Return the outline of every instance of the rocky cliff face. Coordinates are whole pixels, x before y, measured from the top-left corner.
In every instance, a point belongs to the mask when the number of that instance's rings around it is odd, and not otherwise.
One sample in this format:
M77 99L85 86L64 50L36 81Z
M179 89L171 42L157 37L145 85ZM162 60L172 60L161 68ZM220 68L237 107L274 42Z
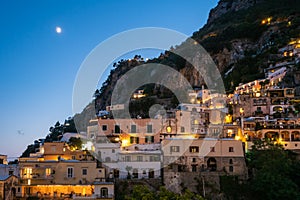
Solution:
M209 18L206 25L199 30L192 34L192 38L200 43L207 51L213 59L223 77L225 86L228 91L232 90L235 86L242 82L248 82L263 76L263 70L271 64L278 62L278 49L285 45L294 37L299 37L299 26L300 22L299 17L299 0L294 0L220 0L217 6L210 11ZM96 98L95 102L96 110L105 109L105 106L110 105L111 94L118 79L129 70L141 64L148 63L158 63L170 66L179 71L189 81L192 86L199 87L205 84L202 76L187 62L183 60L169 51L154 59L145 62L142 58L138 56L131 60L125 60L118 62L107 79ZM155 92L164 93L164 89L158 86L154 86ZM197 64L198 55L196 53L189 55ZM263 24L261 20L271 19L269 23ZM180 49L183 45L179 45L174 49ZM272 54L275 59L269 59Z
M210 11L209 17L207 21L207 24L209 24L213 23L214 20L229 12L243 10L241 9L246 9L256 4L257 2L257 0L221 0L215 8Z

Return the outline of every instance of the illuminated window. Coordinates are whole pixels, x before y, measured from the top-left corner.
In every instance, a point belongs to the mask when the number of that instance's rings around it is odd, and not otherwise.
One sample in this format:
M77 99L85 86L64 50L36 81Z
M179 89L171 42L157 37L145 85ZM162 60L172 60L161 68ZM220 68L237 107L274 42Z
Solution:
M179 150L179 146L171 146L170 149L171 152L179 152L180 148Z
M32 168L24 168L24 175L23 173L24 177L25 178L32 178Z
M199 152L199 147L197 146L190 146L190 151L191 153L195 153Z
M67 177L70 178L74 177L74 171L73 167L68 167L67 170Z
M46 176L50 176L51 174L51 168L46 168L45 170L45 174Z

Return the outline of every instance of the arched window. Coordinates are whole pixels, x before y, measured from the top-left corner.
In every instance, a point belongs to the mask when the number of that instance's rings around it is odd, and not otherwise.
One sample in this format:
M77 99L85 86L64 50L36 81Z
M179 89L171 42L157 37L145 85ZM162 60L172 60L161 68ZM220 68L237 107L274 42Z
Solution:
M210 171L216 171L217 169L217 162L215 158L211 157L212 158L209 158L207 162L207 166Z
M102 189L101 187L101 197L108 197L108 188L107 187L103 187Z

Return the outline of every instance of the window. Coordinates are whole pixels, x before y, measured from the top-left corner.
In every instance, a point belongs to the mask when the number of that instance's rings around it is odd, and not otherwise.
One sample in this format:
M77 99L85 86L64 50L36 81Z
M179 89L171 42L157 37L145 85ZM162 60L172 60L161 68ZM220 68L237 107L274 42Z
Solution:
M196 158L192 158L192 162L196 162Z
M215 152L215 147L210 147L210 152Z
M147 133L152 133L153 132L152 129L152 124L148 124L147 127Z
M88 169L84 168L82 170L82 175L87 175L87 170Z
M145 139L145 143L154 143L154 136L146 136Z
M119 125L115 125L115 133L120 133L121 131L120 130L120 126Z
M74 177L74 173L73 175L74 172L73 167L68 167L67 170L67 177L70 178Z
M126 162L130 162L131 160L131 156L125 156L125 160Z
M138 169L133 169L133 174L132 172L133 178L138 178Z
M24 171L24 178L32 178L32 168L25 168Z
M115 149L112 149L112 153L115 153Z
M155 174L154 169L149 169L148 174L149 179L150 178L154 178Z
M199 147L197 146L190 146L190 151L191 153L195 153L199 152Z
M261 107L257 107L257 111L262 111Z
M197 170L197 165L192 165L192 172L196 172Z
M72 155L72 160L76 160L76 156L74 155Z
M233 160L231 159L229 159L229 164L233 164Z
M102 125L102 131L107 131L107 125Z
M171 146L170 148L170 152L179 152L179 146Z
M114 178L119 178L119 173L120 173L119 169L115 169L113 170Z
M131 125L131 131L129 132L134 133L138 132L136 130L136 125Z
M101 192L100 196L101 194L101 197L108 197L108 188L104 187L103 188L102 187L100 192Z
M181 127L181 131L182 133L185 132L185 127Z
M150 156L150 162L156 161L160 161L160 157L158 156Z
M9 170L9 175L13 175L14 173L14 171L13 170Z
M137 156L137 161L143 161L143 156Z
M130 137L130 144L135 144L133 143L138 144L139 144L139 137Z
M51 168L46 168L45 171L46 178L47 177L51 175Z
M20 193L21 191L21 187L17 187L17 192Z
M229 147L229 152L234 152L234 148L233 147Z
M185 166L183 165L178 165L178 172L185 172Z
M233 166L229 166L229 171L231 172L235 171L234 170Z

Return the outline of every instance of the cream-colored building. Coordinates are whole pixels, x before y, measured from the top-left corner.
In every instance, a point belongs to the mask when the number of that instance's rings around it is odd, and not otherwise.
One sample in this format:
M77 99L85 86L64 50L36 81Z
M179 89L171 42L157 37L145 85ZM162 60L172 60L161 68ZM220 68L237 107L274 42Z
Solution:
M163 165L164 183L167 188L175 192L180 192L182 184L191 190L196 192L197 178L202 177L203 181L207 180L210 184L215 184L212 177L218 178L221 175L232 175L237 176L241 179L245 179L247 176L247 170L245 160L243 143L241 141L230 139L204 139L198 140L169 139L162 142L163 157L164 157Z
M20 175L20 183L17 188L16 195L18 197L36 196L46 198L61 198L72 197L81 198L85 197L96 198L94 182L101 182L103 187L113 184L105 182L105 169L99 166L90 154L85 151L72 149L66 143L60 142L48 142L40 146L40 150L38 154L33 154L29 157L19 159ZM110 199L113 199L113 193L110 193Z

